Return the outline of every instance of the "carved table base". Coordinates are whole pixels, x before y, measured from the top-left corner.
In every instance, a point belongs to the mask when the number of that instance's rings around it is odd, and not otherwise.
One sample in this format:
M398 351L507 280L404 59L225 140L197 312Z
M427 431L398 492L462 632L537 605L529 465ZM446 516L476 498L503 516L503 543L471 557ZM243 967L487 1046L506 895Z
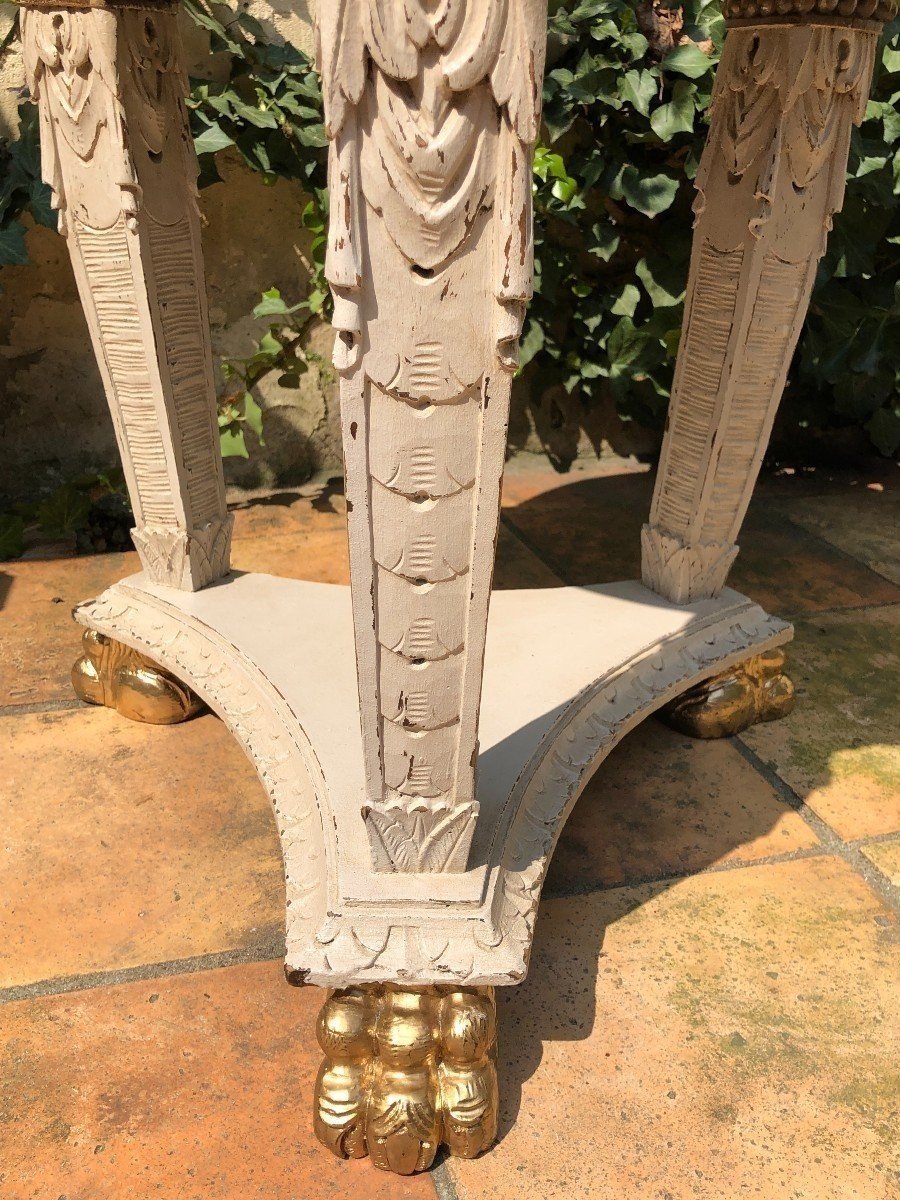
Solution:
M244 573L190 594L134 576L74 612L80 622L145 654L194 691L220 715L253 762L271 800L284 854L287 905L286 958L290 981L336 987L393 981L404 987L510 985L525 978L541 886L560 831L585 785L614 746L641 721L693 686L789 640L792 628L734 591L681 606L634 582L588 587L496 592L488 625L477 773L478 820L464 869L451 869L461 830L453 812L415 796L401 796L379 827L380 851L373 854L365 828L367 803L349 588Z
M113 708L129 719L145 723L165 725L179 723L197 714L204 706L202 701L187 687L172 675L135 650L92 629L87 629L82 637L83 653L72 668L72 684L77 696L85 702Z
M789 714L794 707L795 695L793 682L781 671L786 661L783 650L776 648L748 659L692 687L660 710L661 719L679 732L698 738L719 738L736 734L756 723L776 720Z
M496 1018L493 988L422 987L411 990L387 983L335 990L324 1006L318 1021L318 1040L326 1056L316 1083L314 1126L319 1140L341 1158L369 1156L378 1168L406 1175L429 1168L442 1142L454 1156L472 1158L493 1144L497 1127Z

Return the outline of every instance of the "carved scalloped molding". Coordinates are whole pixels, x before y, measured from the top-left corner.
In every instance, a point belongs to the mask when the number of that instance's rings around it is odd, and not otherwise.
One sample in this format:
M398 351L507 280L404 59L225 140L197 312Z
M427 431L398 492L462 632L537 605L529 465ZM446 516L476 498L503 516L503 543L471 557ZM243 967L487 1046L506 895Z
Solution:
M699 621L668 642L609 673L571 702L521 773L496 828L485 896L480 904L446 902L438 906L411 900L342 903L336 891L338 845L325 784L314 752L286 701L256 667L209 627L135 587L117 584L96 600L76 608L78 621L140 650L189 685L221 716L257 769L272 802L282 846L288 899L286 969L291 980L333 986L384 980L423 984L462 981L472 984L513 984L526 974L542 882L561 829L583 787L612 748L637 723L687 687L745 657L790 639L791 627L747 601L745 615Z
M321 926L333 884L328 863L334 857L333 829L323 828L317 797L324 795L324 784L314 751L283 698L257 668L208 627L161 602L115 585L98 598L75 607L74 619L144 653L186 683L221 717L254 765L271 802L281 844L286 887L288 953L309 943Z

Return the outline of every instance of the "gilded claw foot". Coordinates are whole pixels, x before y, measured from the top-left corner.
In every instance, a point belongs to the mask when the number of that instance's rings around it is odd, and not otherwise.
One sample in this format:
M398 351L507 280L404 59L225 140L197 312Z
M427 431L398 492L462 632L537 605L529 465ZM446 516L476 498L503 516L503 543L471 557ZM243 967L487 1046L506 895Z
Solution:
M377 1168L407 1175L431 1166L439 1145L444 1142L452 1155L471 1159L490 1146L496 1137L498 1101L496 1066L496 1013L493 987L459 988L444 985L409 989L391 984L341 988L331 995L319 1015L317 1036L325 1057L316 1083L314 1125L318 1139L341 1158L370 1156Z
M691 688L661 710L660 716L669 725L680 732L694 737L715 738L733 735L756 723L775 720L787 715L794 708L795 692L790 678L782 672L785 662L784 650L776 648L757 655Z
M84 701L113 708L129 719L150 724L174 724L192 717L204 707L202 701L180 681L133 649L94 630L87 629L82 637L83 653L72 668L72 683L77 696Z

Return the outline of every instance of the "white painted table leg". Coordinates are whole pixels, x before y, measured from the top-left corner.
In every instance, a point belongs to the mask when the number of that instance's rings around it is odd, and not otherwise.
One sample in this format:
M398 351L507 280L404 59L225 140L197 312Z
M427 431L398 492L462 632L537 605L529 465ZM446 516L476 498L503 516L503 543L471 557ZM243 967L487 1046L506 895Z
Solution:
M112 414L136 522L133 538L148 576L159 583L190 590L202 587L228 571L231 517L227 514L218 434L196 194L197 163L187 123L175 4L148 0L126 5L91 2L91 6L26 6L21 19L28 84L40 107L43 173L54 194Z
M697 179L696 224L682 339L650 520L643 533L643 578L646 585L679 604L720 593L738 549L736 542L763 457L792 356L806 313L818 260L823 254L832 217L842 202L851 128L865 113L880 23L892 5L879 0L766 3L755 0L728 0L729 29L716 78L710 132Z
M546 23L545 0L450 0L440 5L334 1L319 6L319 56L331 153L331 220L326 271L334 293L349 520L352 583L366 779L365 822L375 864L385 872L464 870L478 814L476 783L479 703L511 384L532 270L531 154L538 128Z

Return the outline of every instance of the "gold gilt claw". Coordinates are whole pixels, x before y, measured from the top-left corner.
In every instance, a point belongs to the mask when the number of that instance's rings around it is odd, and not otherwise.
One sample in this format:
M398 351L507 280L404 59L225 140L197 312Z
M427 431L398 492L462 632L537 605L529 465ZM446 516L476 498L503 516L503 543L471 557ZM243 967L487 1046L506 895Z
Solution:
M192 717L203 708L203 703L192 691L166 671L129 647L94 630L87 629L82 638L83 653L72 668L72 683L77 696L84 701L113 708L129 719L150 724L174 724Z
M794 685L783 671L785 655L782 649L776 648L754 656L691 688L660 710L660 717L674 729L693 737L715 738L733 735L756 723L775 720L787 715L793 709L795 701Z
M318 1018L318 1040L326 1056L316 1084L314 1127L319 1140L341 1158L370 1155L376 1168L406 1175L429 1168L442 1142L453 1155L471 1159L493 1143L497 1131L496 1016L493 989L438 986L406 989L390 983L338 989L329 997Z

